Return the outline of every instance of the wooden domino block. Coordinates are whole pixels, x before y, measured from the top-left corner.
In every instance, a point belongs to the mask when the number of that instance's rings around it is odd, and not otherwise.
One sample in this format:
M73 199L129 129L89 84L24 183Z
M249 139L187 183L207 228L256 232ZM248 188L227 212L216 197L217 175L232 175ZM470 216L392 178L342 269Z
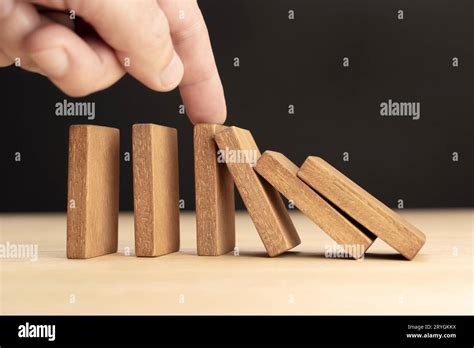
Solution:
M260 156L260 152L250 132L236 127L231 127L216 133L215 139L237 187L245 205L260 236L269 256L276 256L300 244L300 239L278 192L267 182L256 173L253 168Z
M214 256L224 254L233 250L235 246L235 216L234 183L227 167L224 163L218 163L217 158L218 149L214 139L215 133L228 127L212 124L199 124L194 127L194 158L196 203L196 226L197 248L198 255Z
M390 245L408 259L412 259L418 252L425 243L425 235L415 227L345 176L329 164L320 158L316 157L308 157L298 172L297 175L323 196L344 211L378 237Z
M296 207L306 215L333 239L346 251L354 258L360 258L372 243L376 237L371 233L362 228L361 230L348 220L346 216L325 200L300 179L297 177L298 167L286 157L283 154L271 151L265 151L258 161L255 169L262 176L277 190L281 193L288 199L293 201Z
M119 129L88 125L75 125L70 127L69 138L68 185L67 230L67 257L74 259L84 259L117 252L118 242L119 183Z
M177 129L151 124L135 124L132 129L133 161L134 220L135 230L135 250L136 256L151 257L158 256L178 251L180 242L179 233L179 177L178 156Z

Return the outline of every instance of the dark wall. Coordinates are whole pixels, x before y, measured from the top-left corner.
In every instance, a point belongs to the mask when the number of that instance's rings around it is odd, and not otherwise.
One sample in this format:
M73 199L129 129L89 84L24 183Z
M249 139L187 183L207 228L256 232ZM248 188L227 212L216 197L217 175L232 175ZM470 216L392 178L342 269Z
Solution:
M390 206L395 206L398 199L403 199L405 207L448 207L473 205L472 155L474 52L474 1L459 1L299 0L202 0L200 4L207 20L227 97L229 114L228 123L251 129L261 149L281 151L300 165L308 154L322 156ZM67 98L46 79L12 67L0 70L1 108L0 158L2 163L0 211L46 211L65 210L67 181L67 140L69 124L90 122L84 119L54 116L55 104ZM122 152L131 151L131 125L140 122L152 122L179 128L181 196L189 209L194 208L194 193L192 127L185 116L178 113L180 98L176 91L168 94L154 93L127 76L111 89L80 99L96 102L96 119L89 123L120 127ZM421 116L419 120L403 117L381 117L380 103L389 100L421 103ZM131 162L121 162L121 209L132 209ZM21 152L22 162L14 162L14 152ZM240 68L233 67L233 57L240 57ZM295 105L295 115L288 115L288 104ZM289 9L295 10L295 21L288 20ZM452 67L452 57L459 57L459 67ZM398 9L404 10L404 20L397 19ZM349 57L350 67L343 67L343 57ZM343 152L349 152L349 162L343 160ZM459 161L452 161L453 152L458 152Z

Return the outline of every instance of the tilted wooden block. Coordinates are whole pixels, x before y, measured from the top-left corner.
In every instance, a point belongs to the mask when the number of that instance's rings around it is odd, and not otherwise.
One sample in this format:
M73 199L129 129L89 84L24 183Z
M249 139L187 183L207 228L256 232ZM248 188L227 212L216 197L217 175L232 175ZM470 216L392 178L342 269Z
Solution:
M147 257L164 255L179 250L180 239L179 234L179 177L178 156L177 129L151 124L135 124L132 129L133 159L134 222L135 226L135 255Z
M194 128L194 158L196 203L196 226L197 248L198 255L212 256L225 254L233 250L235 246L235 213L234 184L226 164L217 162L218 149L214 139L215 133L228 127L214 124L197 124Z
M300 239L278 192L254 171L254 167L261 154L250 132L236 127L231 127L216 133L215 138L221 153L222 158L226 163L247 209L269 255L276 256L300 244Z
M89 258L117 252L118 243L119 182L119 129L89 125L74 125L70 127L69 138L68 185L67 230L67 258L80 259Z
M296 207L306 215L333 239L348 253L354 258L360 258L372 243L376 237L371 233L363 229L360 229L348 220L346 216L331 205L305 183L297 177L298 167L286 157L283 154L271 151L265 151L258 161L255 169L261 175L277 190L281 193L288 199L293 201Z
M412 259L418 252L425 243L425 235L415 227L345 176L329 164L320 158L316 157L308 157L298 172L298 176L312 187L323 196L344 211L378 237L390 245L408 259Z

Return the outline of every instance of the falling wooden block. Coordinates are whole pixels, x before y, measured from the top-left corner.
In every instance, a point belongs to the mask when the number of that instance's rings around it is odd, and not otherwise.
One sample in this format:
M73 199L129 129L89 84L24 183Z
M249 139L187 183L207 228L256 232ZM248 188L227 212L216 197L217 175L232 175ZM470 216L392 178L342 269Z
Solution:
M151 124L134 124L132 130L133 156L134 223L135 227L135 256L154 257L178 251L180 242L179 233L179 179L177 129Z
M119 183L119 129L88 125L74 125L70 127L69 138L68 185L67 230L67 257L73 259L84 259L117 252L118 242Z
M194 158L196 203L196 223L197 249L198 255L212 256L225 254L233 250L235 246L235 217L234 184L226 164L217 162L218 149L214 139L215 133L228 127L212 124L197 124L194 128Z
M245 205L260 236L269 256L276 256L300 244L300 239L278 192L254 171L254 167L261 154L250 132L236 127L231 127L216 133L215 139L221 152L221 159L226 162L228 167Z
M354 258L360 258L372 243L376 237L371 233L362 228L360 229L353 224L344 214L331 205L300 179L297 177L298 167L286 157L283 154L271 151L265 151L258 161L255 169L261 175L277 190L281 193L288 199L294 202L295 206L299 209L341 246L346 252Z
M390 245L408 259L412 259L418 252L425 243L425 235L415 227L345 176L329 164L320 158L316 157L308 157L298 172L298 176L312 187L323 196L337 206L378 237Z

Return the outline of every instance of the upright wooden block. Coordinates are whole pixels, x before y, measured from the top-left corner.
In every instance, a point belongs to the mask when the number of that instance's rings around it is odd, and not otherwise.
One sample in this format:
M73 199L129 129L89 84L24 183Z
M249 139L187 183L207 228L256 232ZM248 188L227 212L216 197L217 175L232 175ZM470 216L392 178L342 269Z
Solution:
M276 256L300 244L300 239L278 192L254 171L254 167L261 154L250 132L236 127L231 127L216 133L215 137L217 144L228 167L245 205L260 236L269 256Z
M425 235L415 227L345 176L329 164L320 158L316 157L308 157L297 174L298 176L326 198L344 211L366 228L390 245L408 259L412 259L418 252L425 243Z
M68 185L67 228L67 257L74 259L84 259L117 252L118 243L119 182L119 129L88 125L74 125L70 127L69 138Z
M261 175L277 190L284 195L287 199L292 200L297 207L342 247L354 258L360 258L372 243L376 237L371 233L358 228L352 223L345 216L297 177L298 167L281 153L270 151L265 151L258 161L255 169Z
M218 149L214 139L215 133L228 127L212 124L199 124L194 127L194 158L196 203L196 226L197 248L198 255L212 256L225 254L233 250L235 246L235 216L234 183L226 165L217 161Z
M135 255L148 257L164 255L179 250L179 179L177 129L151 124L135 124L132 129L133 157L134 220L135 228Z

